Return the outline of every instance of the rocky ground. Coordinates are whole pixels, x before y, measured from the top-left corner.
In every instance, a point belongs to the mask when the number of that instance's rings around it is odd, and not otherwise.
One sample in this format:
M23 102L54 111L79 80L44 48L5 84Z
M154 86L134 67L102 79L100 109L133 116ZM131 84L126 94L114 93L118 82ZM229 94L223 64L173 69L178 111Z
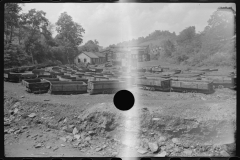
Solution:
M133 92L136 98L136 102L132 112L123 112L116 109L113 104L113 95L90 95L86 94L74 95L60 95L40 94L38 95L27 93L24 87L17 83L4 82L4 128L5 156L10 157L72 157L109 156L113 157L132 156L150 156L154 157L177 156L202 156L215 156L220 157L233 156L235 147L234 134L236 127L236 91L228 89L217 89L215 93L208 95L197 93L154 92L150 91L140 90Z

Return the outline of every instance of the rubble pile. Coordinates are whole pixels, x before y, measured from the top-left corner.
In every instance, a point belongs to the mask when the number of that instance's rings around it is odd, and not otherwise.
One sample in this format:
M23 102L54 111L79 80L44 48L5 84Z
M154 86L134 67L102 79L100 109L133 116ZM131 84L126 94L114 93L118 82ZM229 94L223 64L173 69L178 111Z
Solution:
M45 127L45 131L54 130L58 130L59 132L58 138L64 143L59 146L55 147L47 145L45 147L56 151L60 147L65 147L66 143L83 152L91 150L95 152L100 153L104 156L118 156L120 147L124 147L125 144L120 139L116 139L117 133L120 132L123 127L123 122L124 116L114 107L108 104L103 103L85 110L76 111L69 106L64 105L35 102L29 102L10 97L4 97L4 134L14 135L17 136L25 132L29 132L30 129L38 126ZM134 149L141 155L149 154L156 157L175 156L231 156L234 152L234 144L222 145L213 145L206 138L206 142L203 141L205 136L214 133L214 126L222 125L226 126L230 123L223 121L213 121L199 122L193 119L187 119L165 115L158 113L151 112L146 108L140 109L140 132L136 135L139 141L137 145ZM36 144L32 147L39 148L44 147L44 141L36 141ZM69 108L67 113L65 112L66 108ZM196 143L201 141L204 143Z

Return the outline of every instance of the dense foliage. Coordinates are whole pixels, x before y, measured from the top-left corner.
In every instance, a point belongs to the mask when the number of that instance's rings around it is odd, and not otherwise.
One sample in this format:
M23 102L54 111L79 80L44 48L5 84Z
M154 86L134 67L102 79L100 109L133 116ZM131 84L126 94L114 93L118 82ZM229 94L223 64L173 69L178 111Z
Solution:
M191 65L216 65L214 66L221 65L235 65L236 61L236 27L235 18L236 12L230 7L220 7L213 13L208 21L208 24L202 32L196 34L195 26L191 26L184 29L177 35L168 31L161 31L157 30L145 37L138 37L140 38L108 46L111 47L125 45L149 45L151 49L160 47L163 49L153 53L150 53L151 59L159 59L159 58L168 60L173 63L181 63Z
M82 36L85 30L83 29L81 25L73 21L71 16L69 16L66 12L62 13L56 23L56 27L57 35L53 38L54 24L50 23L46 17L46 13L42 11L38 11L34 9L29 10L28 13L20 13L21 9L21 5L17 3L5 3L4 26L4 66L9 67L38 64L43 63L53 63L57 64L66 63L72 63L75 56L79 53L78 48L83 41Z

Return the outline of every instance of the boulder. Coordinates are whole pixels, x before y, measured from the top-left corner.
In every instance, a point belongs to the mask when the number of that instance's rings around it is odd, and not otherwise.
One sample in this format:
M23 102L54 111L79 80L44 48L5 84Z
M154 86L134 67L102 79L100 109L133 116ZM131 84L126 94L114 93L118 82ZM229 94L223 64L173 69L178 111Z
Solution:
M151 142L149 143L148 144L149 148L153 154L154 153L157 152L159 148L157 143L153 143Z

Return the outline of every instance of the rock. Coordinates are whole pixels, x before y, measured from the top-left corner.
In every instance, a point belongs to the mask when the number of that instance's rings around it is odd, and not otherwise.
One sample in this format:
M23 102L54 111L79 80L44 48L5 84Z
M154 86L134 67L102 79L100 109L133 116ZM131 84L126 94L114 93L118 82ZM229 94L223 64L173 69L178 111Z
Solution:
M77 134L78 132L77 128L75 127L73 130L73 135Z
M112 156L115 157L118 155L118 152L112 152Z
M73 141L73 137L69 135L67 136L66 137L67 141L72 142Z
M60 137L61 140L65 142L68 140L64 137Z
M69 125L69 128L74 128L76 126L74 125Z
M66 123L68 120L66 117L63 122L64 123Z
M11 133L15 131L14 129L10 128L8 131L8 133Z
M52 122L50 122L49 124L48 122L48 126L47 124L48 128L49 128L57 130L58 128L58 124L56 124Z
M14 111L12 110L7 111L11 114L14 114Z
M204 101L207 100L203 97L200 98Z
M226 157L230 157L230 155L224 150L223 149L220 153L221 156Z
M44 101L50 101L50 99L44 99Z
M46 146L47 149L50 149L52 147L50 146Z
M179 140L177 139L179 138L174 138L173 137L172 142L176 144L180 144Z
M21 130L17 130L13 133L16 134L22 133L21 132Z
M186 155L189 156L193 155L192 154L192 150L186 149L182 152Z
M157 143L150 143L152 142L148 143L148 145L152 153L153 153L157 152L159 148Z
M158 142L164 142L168 139L166 137L162 136L158 139Z
M21 96L21 98L24 98L26 96Z
M103 149L99 147L94 150L97 152L102 150Z
M19 107L21 105L20 102L16 102L12 107L13 108Z
M4 122L4 126L10 126L10 122Z
M73 147L77 148L80 142L78 141L72 144L73 146Z
M65 145L63 144L60 145L63 147L65 147Z
M37 115L34 113L30 113L32 114L28 115L28 117L33 118Z
M19 110L17 109L19 108L15 108L13 112L15 113L13 114L17 114Z
M54 147L53 150L54 151L58 149L58 147Z
M166 157L167 156L167 152L166 151L162 151L162 152L154 156L155 157Z
M141 148L136 151L141 154L146 154L148 151L145 149Z
M79 134L75 134L77 135L74 135L74 138L78 140L78 138L79 140L81 136Z
M85 138L85 141L90 141L91 139L91 137L89 136Z
M61 128L64 132L65 131L67 130L67 126L65 126Z
M39 148L43 146L41 145L43 144L39 143L35 145L35 148Z
M94 131L89 131L88 133L89 135L93 135L94 133Z
M29 127L25 126L20 127L23 129L27 129Z
M175 150L173 151L177 153L181 152L181 149L177 147L176 147L172 150Z
M154 118L151 120L156 121L160 120L160 118Z

